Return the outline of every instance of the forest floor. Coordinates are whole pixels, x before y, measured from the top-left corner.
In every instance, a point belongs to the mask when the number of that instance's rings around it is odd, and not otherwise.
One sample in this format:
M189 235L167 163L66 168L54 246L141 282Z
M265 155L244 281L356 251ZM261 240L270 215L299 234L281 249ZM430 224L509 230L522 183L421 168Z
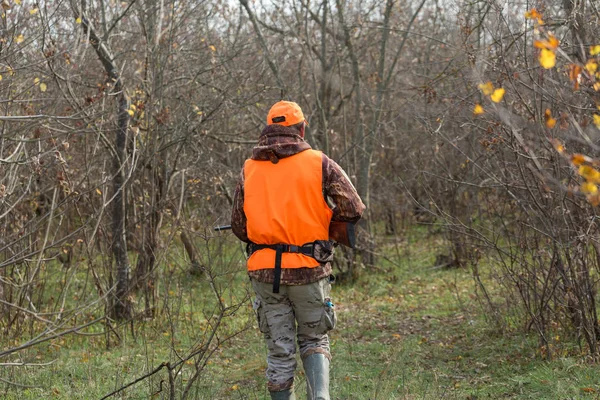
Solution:
M554 360L545 361L535 332L523 333L522 327L499 327L481 308L471 270L434 268L435 256L444 246L443 241L420 229L388 243L375 269L361 269L354 283L334 283L332 296L338 315L338 326L330 335L333 358L331 370L331 397L339 400L394 399L600 399L600 367L578 355L579 349L570 342L563 343L558 333L553 339ZM2 367L1 379L22 385L4 384L0 399L99 399L152 370L164 362L177 360L179 356L205 339L202 333L210 329L209 285L199 277L190 275L175 262L166 268L161 300L164 311L154 319L136 323L132 336L131 326L120 327L118 341L107 339L105 335L70 335L25 350L11 360L42 363L53 361L49 366ZM219 329L219 343L189 394L191 399L269 399L265 386L265 349L254 320L248 295L250 289L242 266L239 262L230 273L224 273L220 279L225 288L222 301L243 303L236 313L225 317ZM168 398L168 375L162 371L109 398L122 399ZM299 366L296 383L298 399L305 399L305 379ZM175 398L179 398L191 371L184 369L177 381ZM2 348L18 345L28 338L2 338ZM486 282L490 295L501 307L503 299L494 294L494 284Z

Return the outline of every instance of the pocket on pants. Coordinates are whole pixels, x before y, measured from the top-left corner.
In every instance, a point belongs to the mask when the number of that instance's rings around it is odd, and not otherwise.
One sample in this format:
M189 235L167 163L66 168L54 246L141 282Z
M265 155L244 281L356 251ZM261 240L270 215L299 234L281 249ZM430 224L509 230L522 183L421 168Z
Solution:
M269 329L266 317L264 310L264 308L259 298L256 298L253 303L253 308L256 314L259 330L263 333L269 333Z
M337 317L334 306L330 298L325 298L323 305L323 312L320 325L319 333L324 334L335 328L337 321Z

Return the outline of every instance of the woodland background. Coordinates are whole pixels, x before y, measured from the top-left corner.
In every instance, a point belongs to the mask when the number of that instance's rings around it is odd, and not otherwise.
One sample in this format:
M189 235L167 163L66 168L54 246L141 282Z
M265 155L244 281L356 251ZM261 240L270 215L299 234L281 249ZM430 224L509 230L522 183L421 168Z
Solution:
M268 108L281 98L299 102L309 120L306 141L338 162L348 173L367 207L356 252L339 248L335 269L346 295L371 276L413 291L397 281L420 264L421 279L434 281L451 268L464 279L472 313L503 339L518 332L533 340L534 358L548 362L566 356L593 366L600 358L597 294L600 263L598 220L600 101L600 12L597 2L586 0L541 1L333 0L231 1L173 0L1 0L0 31L0 367L6 395L57 396L99 398L80 388L73 393L53 392L43 371L66 375L68 347L84 353L79 362L88 362L94 348L113 354L134 343L145 343L144 362L132 363L140 368L107 375L103 394L152 393L165 398L245 397L237 389L204 396L198 387L229 340L252 328L241 245L212 226L228 223L235 179L264 125ZM153 355L144 339L155 333L168 341ZM411 266L409 253L425 243L431 244ZM405 294L392 290L391 304ZM181 290L196 281L194 291ZM66 369L51 366L60 359ZM397 397L414 398L406 390Z

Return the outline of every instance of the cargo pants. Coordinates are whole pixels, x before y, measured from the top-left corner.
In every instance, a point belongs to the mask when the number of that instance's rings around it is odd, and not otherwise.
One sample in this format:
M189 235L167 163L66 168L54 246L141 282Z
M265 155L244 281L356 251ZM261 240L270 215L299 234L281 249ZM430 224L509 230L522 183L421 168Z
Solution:
M266 375L268 380L268 390L273 391L281 391L293 387L295 369L297 365L296 356L296 337L302 360L311 354L320 353L331 359L329 341L327 332L334 328L336 323L335 311L330 297L331 285L328 277L316 282L304 285L280 285L280 293L273 293L273 284L251 280L256 296L253 307L256 313L259 327L264 336L268 350Z

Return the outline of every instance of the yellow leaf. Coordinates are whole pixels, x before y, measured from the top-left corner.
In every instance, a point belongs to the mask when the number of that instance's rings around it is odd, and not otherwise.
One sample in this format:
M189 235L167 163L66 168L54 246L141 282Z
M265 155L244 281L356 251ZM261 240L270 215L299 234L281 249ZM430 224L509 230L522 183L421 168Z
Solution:
M505 92L505 89L501 88L497 88L499 89L494 90L493 94L490 97L493 102L498 103L501 101L504 96Z
M134 116L135 112L133 110L129 109L128 111L127 109L128 114L132 117Z
M598 67L598 65L595 61L591 60L586 63L585 67L588 72L593 75L597 71Z
M214 53L216 51L216 47L214 45L210 45L209 47Z
M553 139L551 141L556 151L562 154L565 150L564 146L559 140Z
M581 192L592 195L598 192L598 188L595 184L588 182L586 182L582 184L580 188Z
M23 42L24 40L24 36L21 34L17 36L15 40L17 44L19 44Z
M21 0L14 0L14 2L18 5L20 5L21 4Z
M483 83L478 86L482 93L487 96L492 94L494 89L493 86L493 85L489 80L487 83L483 84Z
M586 165L583 165L579 167L578 172L587 182L596 183L600 183L600 172L595 169L591 167Z
M131 104L130 107L130 109L135 111L137 108L134 104Z
M3 78L1 74L0 76L0 80L1 82Z
M473 112L474 115L479 115L484 113L484 109L483 108L480 104L476 104L474 107Z
M37 85L40 83L40 79L36 77L34 80L34 84Z
M549 69L554 67L556 63L556 57L555 53L551 50L547 49L542 49L539 56L539 61L541 66L545 69Z
M35 15L39 10L37 7L35 8L33 8L29 11L31 15Z
M97 188L96 191L96 192L98 195L102 195L102 194L101 190Z
M600 54L600 45L595 45L590 47L590 55L593 56Z
M82 22L82 20L79 16L76 20L77 25L78 24L81 24Z
M41 93L42 92L46 92L47 88L47 85L45 83L41 83L40 86Z
M239 385L235 384L231 387L231 390L235 391L239 389Z
M593 117L594 123L599 130L600 128L600 115L596 114L594 114Z
M593 87L595 91L600 91L600 82L596 82L598 83L595 83Z

